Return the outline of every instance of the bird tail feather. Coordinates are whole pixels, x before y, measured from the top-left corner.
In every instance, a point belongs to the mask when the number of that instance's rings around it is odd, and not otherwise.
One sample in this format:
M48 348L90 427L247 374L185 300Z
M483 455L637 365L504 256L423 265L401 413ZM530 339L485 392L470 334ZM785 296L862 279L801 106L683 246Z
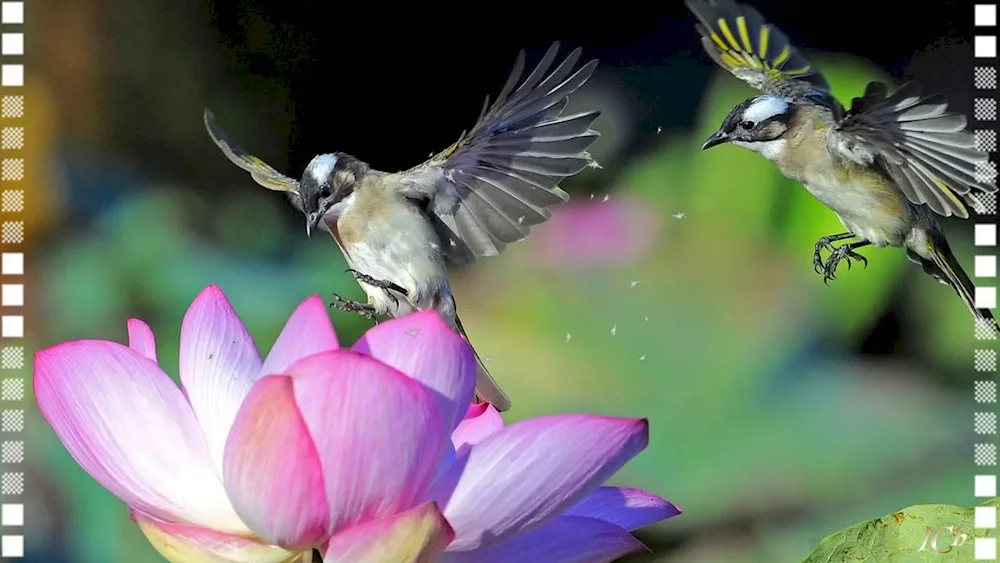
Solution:
M473 347L473 351L477 360L476 393L475 397L477 402L487 402L491 404L499 411L503 412L509 410L511 406L510 400L507 396L500 388L485 366L483 361ZM466 341L470 341L460 320L456 314L455 321L456 328Z
M975 286L960 264L943 235L937 234L930 237L929 251L931 259L927 260L920 257L911 251L908 252L910 259L922 264L925 271L944 283L950 286L956 291L975 318L987 323L996 333L1000 333L1000 326L989 309L976 307Z

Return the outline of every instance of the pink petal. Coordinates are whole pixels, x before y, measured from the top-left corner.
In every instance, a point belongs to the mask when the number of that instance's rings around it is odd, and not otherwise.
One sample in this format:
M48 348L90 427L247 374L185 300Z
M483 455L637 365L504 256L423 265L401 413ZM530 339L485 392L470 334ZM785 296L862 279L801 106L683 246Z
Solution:
M411 314L376 325L365 333L352 348L357 352L373 357L411 377L433 390L444 422L449 430L454 428L461 419L473 397L477 365L474 354L470 345L433 310Z
M611 487L601 487L564 513L568 516L580 516L594 518L609 522L629 531L635 530L681 514L681 509L669 502L655 495L638 489Z
M428 502L401 514L355 526L335 535L330 541L323 557L325 563L434 563L454 536L453 531L435 504Z
M478 403L470 406L464 418L452 433L452 440L456 450L466 444L475 444L504 428L504 422L499 412L491 405L487 403Z
M487 409L490 403L480 403L474 402L469 405L463 418L463 420L473 419L483 414Z
M162 522L137 514L133 514L134 519L155 549L169 561L191 563L281 563L289 561L294 554L277 547L243 536L227 534L204 528Z
M552 563L609 563L629 554L648 551L644 545L623 529L610 523L590 518L562 516L528 533L518 536L498 545L467 552L447 552L437 563L520 563L525 561Z
M139 319L128 319L127 326L129 341L129 347L141 355L157 363L154 333L148 325Z
M420 384L376 360L344 349L310 356L294 364L289 371L293 378L295 398L320 457L331 514L329 533L334 534L346 527L373 519L384 518L411 507L424 492L432 478L448 442L447 433L430 392Z
M34 365L34 388L40 411L73 458L99 483L127 504L160 519L185 522L232 532L247 531L230 505L193 412L178 388L156 364L131 349L116 343L103 341L73 341L36 353Z
M323 476L315 446L295 403L292 377L272 374L259 380L248 395L237 415L225 450L224 483L237 512L254 532L266 541L291 549L303 549L317 544L326 537L330 511L324 489Z
M203 430L214 461L221 472L223 451L228 434L237 410L250 389L260 370L261 362L253 340L221 290L212 284L201 292L189 308L183 320L181 329L179 375L188 399Z
M261 375L281 374L298 360L312 354L339 349L339 343L325 305L320 297L314 295L302 302L291 315L275 342L261 369Z
M612 475L648 444L648 422L642 420L580 415L561 415L528 420L514 424L472 446L436 484L430 498L444 502L446 517L457 533L451 549L469 550L497 543L525 532L558 515L581 500Z

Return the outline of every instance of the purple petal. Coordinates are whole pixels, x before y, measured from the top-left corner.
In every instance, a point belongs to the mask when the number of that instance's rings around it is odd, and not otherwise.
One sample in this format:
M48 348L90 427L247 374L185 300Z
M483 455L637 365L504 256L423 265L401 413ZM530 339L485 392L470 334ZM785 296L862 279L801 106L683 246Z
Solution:
M471 445L479 442L504 428L504 422L499 412L494 406L488 403L478 403L470 406L464 418L452 433L452 441L456 450L467 444Z
M568 516L580 516L600 519L614 524L626 530L632 531L681 514L681 509L669 502L655 495L638 489L611 487L601 487L564 513Z
M245 533L247 529L233 511L211 459L209 450L191 408L176 385L156 364L129 348L116 343L103 341L73 341L40 351L35 355L34 372L35 394L41 413L76 462L99 483L131 507L162 520L188 523L235 533Z
M320 297L314 295L302 302L291 315L275 342L261 369L261 376L282 373L298 360L312 354L339 349L339 343L325 305Z
M357 352L373 357L416 380L433 391L443 420L449 430L454 428L462 418L473 396L477 366L474 353L468 343L456 332L433 310L408 315L379 324L367 331L352 348Z
M435 561L453 537L453 532L435 503L425 503L406 512L352 527L334 536L326 547L323 557L324 563L430 563Z
M325 494L322 468L315 446L295 402L292 377L271 374L256 383L237 414L225 451L224 483L237 512L255 534L266 541L293 550L308 548L326 539L330 509Z
M523 533L558 515L581 500L612 475L648 444L648 422L643 420L581 415L561 415L528 420L512 425L472 446L435 485L431 498L443 502L446 516L457 533L451 549L469 550L500 542Z
M436 563L519 563L523 562L568 563L609 563L629 554L648 551L646 547L622 528L601 520L581 517L562 516L534 530L497 545L467 552L446 552Z
M347 527L373 519L384 518L412 507L428 488L448 441L448 436L433 398L426 388L392 368L373 359L347 350L340 350L313 355L299 361L288 370L293 379L296 402L317 449L324 473L326 495L331 509L329 534L334 534Z
M141 355L157 363L154 333L148 325L139 319L129 319L127 323L129 346L131 348Z
M216 466L221 474L223 451L230 428L241 403L248 393L260 370L261 362L254 343L245 327L220 289L213 284L201 292L189 308L183 320L181 329L179 375L188 399L203 430Z

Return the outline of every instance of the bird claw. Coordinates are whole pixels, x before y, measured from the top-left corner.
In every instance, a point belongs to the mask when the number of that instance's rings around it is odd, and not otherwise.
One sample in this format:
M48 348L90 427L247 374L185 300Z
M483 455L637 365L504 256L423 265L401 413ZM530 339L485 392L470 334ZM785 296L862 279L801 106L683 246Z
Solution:
M334 302L330 303L330 306L346 312L354 312L370 320L375 320L376 310L373 306L349 299L343 297L336 293L332 293Z
M841 261L845 260L850 271L853 259L862 262L867 269L868 262L866 258L853 250L849 245L846 244L839 247L834 248L826 262L823 266L824 283L828 286L830 280L836 279L835 272Z
M831 254L835 252L837 247L833 245L829 237L822 237L815 243L813 261L814 271L818 274L823 274L825 270L824 263L821 252L824 250L828 250Z
M368 275L353 269L349 269L345 272L353 274L356 280L363 283L386 290L391 290L400 293L401 295L408 296L408 292L404 288L397 284L389 281L376 279Z
M814 271L818 274L822 274L824 271L824 262L821 255L819 250L817 250L814 255L813 259L813 263Z
M393 302L395 307L398 308L399 306L399 302L397 297L391 292L387 290L384 290L386 294Z
M357 281L376 287L383 289L388 296L393 302L398 309L399 303L398 299L392 292L397 292L408 297L408 292L402 287L395 283L383 280L379 280L353 269L348 269L344 272L353 274Z

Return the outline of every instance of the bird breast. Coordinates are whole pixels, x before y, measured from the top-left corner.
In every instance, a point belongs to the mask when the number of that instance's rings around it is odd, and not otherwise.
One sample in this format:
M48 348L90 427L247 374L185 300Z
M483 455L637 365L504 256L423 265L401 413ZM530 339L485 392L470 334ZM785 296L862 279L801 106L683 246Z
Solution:
M391 195L383 199L357 197L351 207L338 220L338 234L353 269L379 280L390 281L406 289L412 304L422 309L423 302L438 294L441 286L447 284L447 274L437 236L432 226L419 208L404 198ZM382 300L388 297L385 291L361 283L369 298Z

